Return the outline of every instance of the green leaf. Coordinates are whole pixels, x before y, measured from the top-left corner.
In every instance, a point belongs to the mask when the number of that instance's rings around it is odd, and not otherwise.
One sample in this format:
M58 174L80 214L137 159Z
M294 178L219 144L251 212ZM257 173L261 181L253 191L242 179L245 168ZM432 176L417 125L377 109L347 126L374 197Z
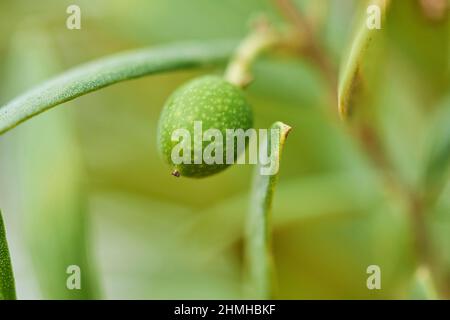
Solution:
M272 175L261 175L260 169L263 167L259 164L256 168L253 185L251 204L250 204L246 238L246 252L247 266L249 274L249 291L251 298L262 299L272 299L274 294L273 285L273 267L271 245L271 212L273 196L278 178L278 172ZM270 128L279 130L279 140L275 142L278 146L278 153L270 155L271 160L275 163L278 170L284 143L291 129L288 125L280 122L275 122ZM270 138L271 134L269 129L268 137L267 150L271 150L273 142ZM265 145L265 141L260 141Z
M338 89L338 106L340 114L344 119L353 111L354 103L354 96L361 87L364 75L363 72L363 65L368 55L370 48L375 46L377 35L382 31L377 29L369 29L366 24L366 16L361 21L359 28L355 33L354 37L351 42L349 53L347 55L340 71ZM390 0L374 0L368 1L364 8L372 4L379 6L382 12L385 12L389 4Z
M225 61L233 52L235 45L233 41L214 41L206 43L195 42L172 44L154 48L143 49L115 55L80 66L66 72L50 80L18 97L0 108L0 134L4 133L30 118L51 108L67 101L118 82L136 78L155 73L185 68L198 67L214 63Z
M1 212L0 210L0 300L16 300L15 284L10 257L6 236L6 234Z

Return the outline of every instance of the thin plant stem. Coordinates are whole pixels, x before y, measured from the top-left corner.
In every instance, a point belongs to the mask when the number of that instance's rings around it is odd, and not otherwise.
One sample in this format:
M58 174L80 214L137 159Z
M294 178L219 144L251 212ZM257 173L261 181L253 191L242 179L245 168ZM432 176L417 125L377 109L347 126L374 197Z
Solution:
M229 82L239 87L243 88L249 85L253 78L250 71L252 65L256 58L263 52L281 42L281 35L277 32L276 32L265 18L261 18L254 24L254 29L240 44L230 62L225 72L224 78Z

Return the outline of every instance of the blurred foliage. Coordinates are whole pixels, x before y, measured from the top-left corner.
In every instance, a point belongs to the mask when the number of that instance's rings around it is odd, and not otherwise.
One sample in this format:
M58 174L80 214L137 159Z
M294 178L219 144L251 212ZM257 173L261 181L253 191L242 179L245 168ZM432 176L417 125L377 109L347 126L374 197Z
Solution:
M97 297L97 289L92 270L92 258L87 254L86 233L86 215L87 199L84 187L80 151L70 115L73 110L61 110L26 124L22 130L12 137L10 142L9 154L18 166L10 169L17 178L17 189L15 196L19 199L26 199L19 204L22 213L25 236L31 255L43 296L54 299L87 299ZM41 31L39 23L35 23L32 31L28 29L17 31L8 56L9 65L5 72L10 91L23 91L31 84L41 81L57 68L57 59L53 53L51 44L45 32ZM66 289L67 267L74 264L83 270L81 285L82 289L70 291Z
M203 180L175 179L157 155L155 138L157 119L166 98L181 83L200 74L222 72L222 68L168 73L119 84L86 96L32 120L0 138L0 205L11 224L5 226L17 244L11 244L18 298L48 297L46 286L66 278L64 266L70 253L41 247L39 243L65 244L77 242L94 256L83 262L84 253L69 264L86 265L86 273L95 266L103 298L242 298L243 240L252 166L234 166L222 174ZM384 186L382 178L358 144L334 115L338 107L327 103L326 86L318 69L304 57L267 54L254 67L255 82L248 88L249 101L254 105L257 127L265 128L275 121L282 121L294 127L284 153L273 209L275 263L277 270L278 298L406 298L415 286L414 274L418 263L407 208ZM66 7L75 1L51 1L2 0L0 6L0 101L2 105L24 90L50 76L83 62L123 50L180 40L236 38L246 35L250 18L264 12L280 25L284 22L272 0L184 1L180 0L76 1L82 11L82 30L72 31L65 29ZM418 0L394 1L386 22L382 49L366 65L375 71L368 81L361 117L371 124L380 136L386 156L392 162L396 172L411 186L433 191L427 212L433 243L446 268L450 271L450 187L448 175L448 115L449 83L448 12L440 19L427 18ZM361 11L359 0L306 1L297 0L298 7L313 25L329 57L336 65L342 60ZM366 290L367 265L378 264L382 271L382 290ZM58 227L59 218L78 215L82 220L77 219ZM31 255L34 268L25 268ZM86 239L78 233L89 231Z

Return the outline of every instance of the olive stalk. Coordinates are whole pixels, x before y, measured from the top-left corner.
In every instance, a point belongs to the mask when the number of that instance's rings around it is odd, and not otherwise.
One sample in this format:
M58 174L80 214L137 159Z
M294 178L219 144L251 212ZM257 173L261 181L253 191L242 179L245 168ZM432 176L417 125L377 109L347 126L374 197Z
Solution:
M253 63L260 54L266 50L278 44L282 41L281 35L276 31L272 27L263 17L255 23L254 30L241 42L229 64L225 72L224 78L229 82L239 87L243 88L249 85L253 79L250 70Z

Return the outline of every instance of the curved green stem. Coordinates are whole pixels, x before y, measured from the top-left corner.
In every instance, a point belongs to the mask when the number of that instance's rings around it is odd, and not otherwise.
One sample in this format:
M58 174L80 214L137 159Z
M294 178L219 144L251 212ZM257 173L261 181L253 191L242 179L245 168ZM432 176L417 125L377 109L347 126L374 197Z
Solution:
M252 80L250 69L256 58L265 50L281 42L281 37L265 19L260 19L257 23L254 29L240 44L226 70L224 77L227 81L239 87L246 87Z
M142 49L115 55L85 64L68 71L48 81L18 97L0 108L0 135L4 133L30 118L51 108L85 94L119 82L140 77L154 73L186 68L198 67L226 61L233 52L236 45L236 41L223 40L203 43L193 42L173 44L152 48Z

